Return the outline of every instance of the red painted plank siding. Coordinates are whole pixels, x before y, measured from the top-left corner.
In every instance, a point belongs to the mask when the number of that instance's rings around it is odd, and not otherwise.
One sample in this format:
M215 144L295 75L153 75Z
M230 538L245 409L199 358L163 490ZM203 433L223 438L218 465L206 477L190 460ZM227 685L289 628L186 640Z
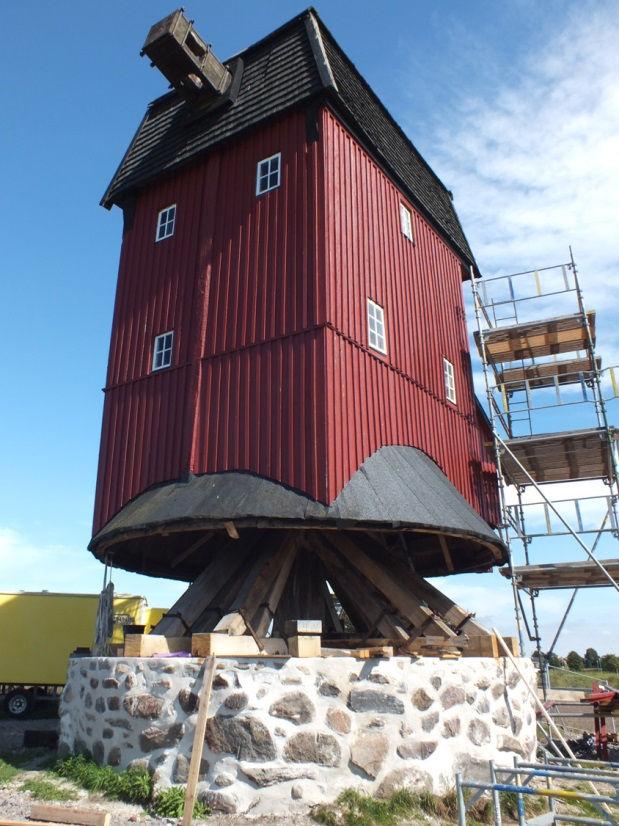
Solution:
M323 502L332 501L362 462L383 444L409 444L427 451L475 508L492 520L492 483L483 495L481 466L492 472L472 394L458 259L418 213L413 211L414 246L399 232L399 192L331 113L321 111L321 140L307 142L305 113L292 114L148 187L137 198L133 223L123 238L106 392L94 525L97 532L124 504L150 486L192 473L245 470L278 480ZM366 297L370 296L386 309L388 354L385 358L367 349ZM277 190L255 197L256 163L278 151L282 153L282 184ZM169 330L175 330L173 369L150 374L154 335ZM158 211L174 202L178 206L175 236L155 244L154 237ZM458 407L444 400L442 355L455 364Z
M467 499L487 520L496 521L496 497L484 495L482 473L493 471L480 426L473 391L459 259L331 112L323 109L322 120L326 205L327 315L331 328L326 347L328 366L328 500L332 500L363 461L383 444L404 444L418 447L430 455ZM386 356L368 347L367 298L384 307L387 345ZM446 400L442 358L447 358L454 366L457 400L455 405ZM400 229L400 202L412 212L414 244L409 241Z
M109 363L94 524L95 533L125 503L151 485L180 477L185 473L233 469L251 470L326 498L326 485L319 458L324 456L324 391L320 361L323 346L317 326L324 315L324 293L321 310L316 288L318 144L306 141L305 113L295 113L147 188L137 198L133 223L123 239ZM182 386L150 372L154 335L174 329L174 370L164 372L169 378L182 369ZM256 163L276 152L282 152L282 184L277 190L255 197ZM173 237L155 244L155 227L158 211L175 202L177 206L176 228ZM164 404L161 389L164 385L173 397Z

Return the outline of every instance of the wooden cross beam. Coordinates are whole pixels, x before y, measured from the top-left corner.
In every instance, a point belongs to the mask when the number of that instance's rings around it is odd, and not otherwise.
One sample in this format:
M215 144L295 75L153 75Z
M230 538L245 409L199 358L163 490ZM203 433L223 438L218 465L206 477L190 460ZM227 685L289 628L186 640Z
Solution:
M406 618L412 625L418 628L423 626L428 633L434 636L440 635L449 638L457 636L454 631L428 607L424 604L394 577L390 573L387 565L379 565L345 535L338 532L332 532L328 539L356 570L371 582L373 586L381 592L400 614Z
M210 604L224 584L242 568L256 540L245 542L235 540L233 552L223 543L210 562L172 607L168 613L162 617L153 630L153 633L168 636L183 636L189 633L188 628L192 628L206 607Z
M267 629L271 616L269 603L262 605L268 596L276 609L296 553L296 538L294 534L286 532L279 540L279 544L274 551L269 541L264 545L245 577L238 593L231 606L229 611L216 625L214 631L221 633L226 632L231 635L240 635L248 631L246 618L253 617L258 611L258 621L262 626L267 620ZM267 612L259 610L262 606L267 608Z
M386 637L398 638L404 640L408 639L408 635L402 622L394 614L389 603L385 601L375 594L370 583L356 571L345 565L332 548L315 536L313 540L313 546L323 562L337 595L354 624L361 630L365 629L371 634L375 629ZM355 622L355 614L362 616L362 628ZM347 607L349 601L353 603L352 616Z

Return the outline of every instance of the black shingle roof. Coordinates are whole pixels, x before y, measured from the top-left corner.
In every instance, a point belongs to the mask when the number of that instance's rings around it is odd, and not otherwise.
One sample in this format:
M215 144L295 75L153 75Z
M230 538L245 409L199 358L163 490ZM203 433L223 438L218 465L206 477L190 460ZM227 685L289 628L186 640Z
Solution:
M408 530L435 531L463 538L466 551L466 563L472 569L483 569L506 559L504 547L497 536L430 458L419 449L408 446L383 446L365 461L330 505L323 504L272 480L246 472L230 472L200 475L185 481L170 482L145 491L123 507L91 541L89 548L96 555L115 544L157 532L164 524L171 534L186 530L203 530L230 520L243 529L269 520L281 527L328 528L346 529L352 527L376 530L395 527ZM116 559L120 560L123 551L119 549Z
M321 95L327 96L346 121L396 180L398 184L466 261L475 262L452 203L450 195L341 49L313 9L309 9L226 63L234 77L227 101L199 116L177 92L169 93L151 103L140 126L102 200L108 209L131 191L144 185L159 175L185 163L218 144L279 114Z

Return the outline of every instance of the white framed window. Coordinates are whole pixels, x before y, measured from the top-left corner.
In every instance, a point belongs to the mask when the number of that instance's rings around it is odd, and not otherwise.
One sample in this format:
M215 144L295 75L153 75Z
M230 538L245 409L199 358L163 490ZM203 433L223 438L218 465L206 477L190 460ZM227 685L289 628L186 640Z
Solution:
M453 364L445 358L443 358L444 372L444 378L446 398L452 403L456 404L456 396L455 377Z
M368 329L368 342L370 347L384 354L387 354L386 343L386 334L383 308L368 298L367 303Z
M401 231L411 242L413 241L412 220L412 216L411 212L404 204L400 202L400 215Z
M280 186L281 179L281 152L258 162L257 166L256 181L256 195L261 195Z
M170 331L156 336L154 340L152 370L155 371L170 367L172 363L172 353L174 332Z
M156 234L156 242L158 242L173 235L175 227L176 206L175 204L167 207L159 212L157 221Z

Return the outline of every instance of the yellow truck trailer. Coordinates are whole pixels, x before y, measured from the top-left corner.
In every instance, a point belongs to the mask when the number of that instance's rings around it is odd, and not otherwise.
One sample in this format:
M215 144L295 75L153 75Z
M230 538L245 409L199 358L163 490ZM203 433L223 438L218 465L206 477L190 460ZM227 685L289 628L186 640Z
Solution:
M28 713L38 698L56 696L59 688L65 684L68 658L76 649L88 650L93 641L99 594L77 594L44 592L0 592L0 691L4 696L5 711L11 716L20 717ZM114 597L114 630L110 642L119 644L123 643L123 625L144 626L147 633L163 614L163 610L149 607L144 596L118 595Z

